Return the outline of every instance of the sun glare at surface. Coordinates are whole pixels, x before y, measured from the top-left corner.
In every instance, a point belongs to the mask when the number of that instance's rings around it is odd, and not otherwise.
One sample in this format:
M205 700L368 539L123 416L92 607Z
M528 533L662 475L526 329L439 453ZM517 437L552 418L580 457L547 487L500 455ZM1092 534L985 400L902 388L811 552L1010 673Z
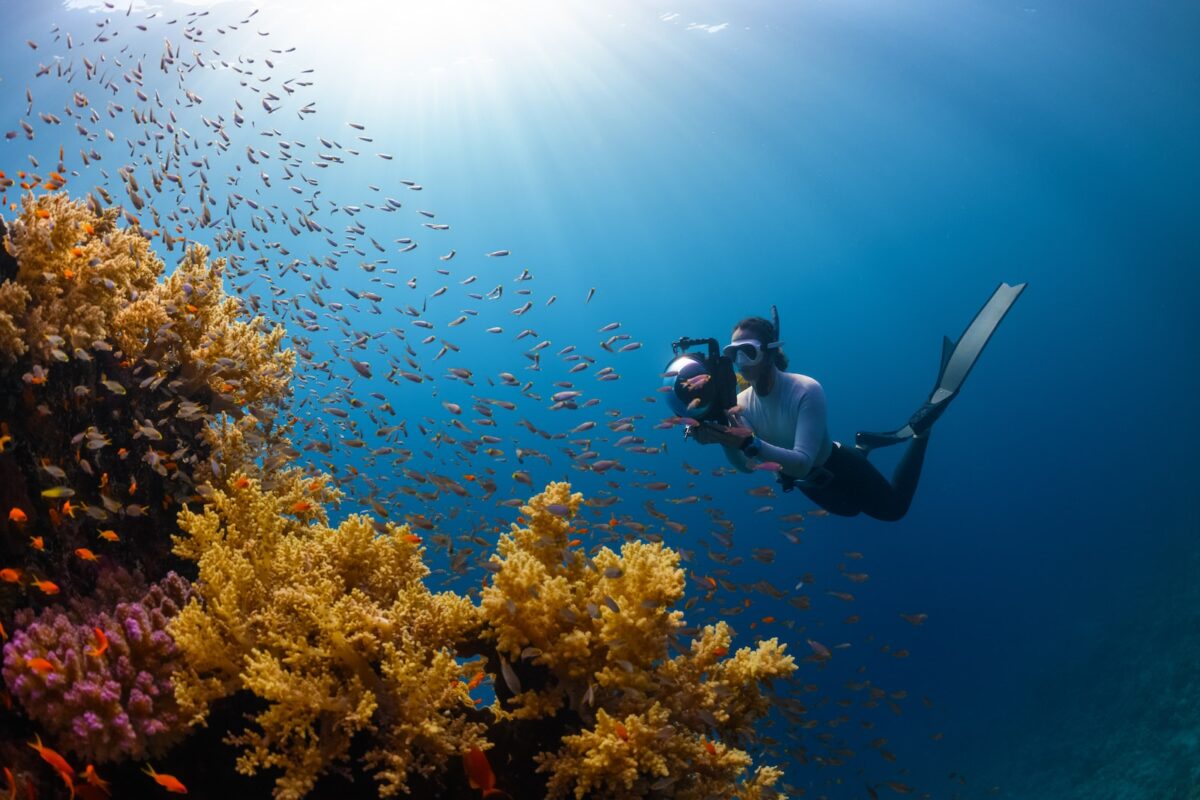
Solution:
M314 0L281 4L289 13L279 35L297 43L302 42L329 60L336 60L343 71L349 71L348 57L359 72L377 77L432 74L464 67L492 66L519 69L545 52L566 51L588 36L589 29L624 3L617 3L600 11L587 4L541 0L505 0L498 2L463 0L429 3L412 1L366 0L332 5Z

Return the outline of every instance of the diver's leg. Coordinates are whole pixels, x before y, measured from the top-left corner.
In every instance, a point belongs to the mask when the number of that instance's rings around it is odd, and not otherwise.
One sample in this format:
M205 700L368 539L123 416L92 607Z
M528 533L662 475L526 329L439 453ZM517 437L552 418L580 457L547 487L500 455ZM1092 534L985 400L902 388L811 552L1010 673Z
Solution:
M803 492L817 504L831 513L843 516L854 516L871 508L884 506L893 492L887 479L858 449L835 442L833 451L824 465L834 476L826 486L819 488L801 487Z
M835 489L845 500L870 517L883 521L897 521L907 513L917 487L928 442L928 432L910 437L910 443L897 465L890 482L866 457L860 448L839 448L844 455L832 469L836 476L830 488Z
M860 459L853 458L840 443L835 442L832 452L823 466L836 476L827 484L819 487L798 485L802 492L813 502L821 508L835 515L849 517L859 515L861 511L854 489L855 482L851 477L856 470L856 466L853 462Z
M892 477L890 494L885 505L879 509L880 515L868 513L883 521L897 521L907 513L916 491L922 468L930 431L911 437L909 445L897 465Z

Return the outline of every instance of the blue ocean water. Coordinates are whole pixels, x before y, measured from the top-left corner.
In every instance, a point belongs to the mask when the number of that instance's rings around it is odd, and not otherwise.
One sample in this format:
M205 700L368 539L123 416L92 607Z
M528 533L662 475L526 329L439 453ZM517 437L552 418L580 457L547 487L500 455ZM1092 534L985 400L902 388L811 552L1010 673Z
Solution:
M81 146L105 153L78 181L88 187L149 151L126 112L86 127L113 130L112 143L37 120L37 110L60 114L74 87L34 73L56 53L51 26L74 31L82 53L147 51L146 75L153 74L163 39L133 27L151 13L178 18L173 44L256 75L199 67L187 79L200 100L178 111L198 147L215 136L197 117L222 118L233 145L204 168L213 189L295 207L278 162L244 155L277 151L277 140L307 140L306 161L334 152L343 162L300 170L312 183L339 246L357 219L390 253L346 253L338 270L323 269L326 301L370 286L358 263L385 258L402 273L380 316L357 314L351 329L381 333L409 323L395 306L419 307L461 351L426 365L535 380L544 400L567 375L555 352L571 343L621 373L618 382L577 381L597 408L565 413L522 399L519 410L538 428L562 433L583 420L638 415L636 432L667 453L620 456L626 471L592 474L539 435L505 429L507 461L495 463L501 497L524 495L509 473L528 469L534 486L565 476L585 492L615 491L614 515L641 519L648 498L690 529L671 543L696 552L693 568L707 571L702 506L666 506L663 496L706 495L737 527L728 557L745 557L734 579L791 588L806 572L816 576L810 612L757 595L752 611L734 620L742 644L778 632L802 655L805 637L851 644L809 677L831 699L813 715L834 721L845 682L865 678L899 697L901 714L873 708L837 730L859 753L840 770L790 762L789 781L815 795L865 797L867 785L898 779L936 797L1200 798L1200 695L1194 446L1200 336L1193 307L1200 294L1200 47L1200 7L1182 2L763 2L446 4L434 10L411 3L328 6L265 3L252 21L218 35L217 26L245 19L252 7L236 3L117 7L82 2L56 7L6 2L0 89L6 131L29 119L38 135L7 140L0 149L5 171L55 162L60 143L76 169ZM722 455L651 427L668 413L655 392L675 337L724 336L739 318L778 306L792 368L823 383L833 439L900 426L931 389L943 335L957 336L999 281L1029 285L933 435L916 499L902 522L810 516L798 547L779 535L778 515L813 508L803 496L749 497L766 477L712 476ZM382 391L411 423L451 433L442 400L468 407L474 394L518 395L441 379L429 386L384 382L388 353L374 343L354 356L375 362L375 377L344 392L315 376L296 387L311 417L325 400ZM295 250L268 252L277 281L302 300L273 310L323 361L348 338L336 323L298 314L314 284L277 265L328 254L320 236L296 241L278 219L261 238ZM447 474L473 472L484 461L410 431L419 463ZM474 273L480 293L504 284L504 297L458 328L445 328L468 304L457 282ZM383 463L363 466L361 450L338 449L328 461L341 470L355 465L392 489L404 480ZM643 347L613 355L596 346L611 321ZM404 202L403 214L344 210L391 195ZM209 13L202 42L180 35L191 14ZM793 628L748 630L752 615L796 620ZM523 351L549 339L537 374ZM751 548L775 548L773 564L752 560ZM854 585L839 576L839 564L871 579ZM673 484L666 495L636 486L654 479ZM864 743L885 736L892 763ZM91 84L92 106L103 111L108 91ZM414 253L396 254L400 237L420 240ZM882 451L874 459L887 473L899 453ZM514 317L523 286L535 306ZM546 453L516 462L515 446ZM231 126L235 96L247 124ZM917 628L899 614L929 614ZM445 504L411 511L451 515ZM853 591L850 605L824 591ZM110 28L125 38L93 39Z

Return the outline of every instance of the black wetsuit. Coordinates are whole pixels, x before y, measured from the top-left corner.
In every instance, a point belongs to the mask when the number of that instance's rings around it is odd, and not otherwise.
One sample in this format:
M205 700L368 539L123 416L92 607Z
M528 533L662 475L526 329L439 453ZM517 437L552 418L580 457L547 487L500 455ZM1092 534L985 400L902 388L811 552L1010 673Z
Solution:
M797 482L796 486L811 500L834 515L853 516L862 513L882 521L895 521L901 519L908 511L917 487L928 441L927 432L924 436L912 438L895 470L891 482L857 449L835 442L830 456L822 467L817 469L809 480ZM783 476L784 488L788 486L787 477Z

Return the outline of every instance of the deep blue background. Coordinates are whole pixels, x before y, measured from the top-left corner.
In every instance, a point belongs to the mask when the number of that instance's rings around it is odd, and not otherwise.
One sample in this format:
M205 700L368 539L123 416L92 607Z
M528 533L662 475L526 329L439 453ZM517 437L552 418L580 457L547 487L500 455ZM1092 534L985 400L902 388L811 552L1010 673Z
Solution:
M804 546L788 549L735 477L696 479L738 523L736 553L778 546L779 559L757 571L788 588L807 570L828 576L822 587L855 591L854 610L879 638L913 650L908 660L869 654L873 645L854 639L877 684L933 699L935 708L881 721L914 784L949 797L948 771L969 776L968 794L999 784L1009 796L1193 797L1195 775L1149 764L1129 786L1089 781L1088 754L1123 752L1125 738L1164 760L1200 763L1200 745L1161 723L1164 702L1196 709L1196 680L1123 698L1121 714L1089 716L1141 670L1196 662L1196 644L1184 629L1195 614L1196 410L1200 283L1200 5L1176 2L918 2L617 4L602 10L560 4L555 18L579 17L581 30L539 38L532 16L519 49L498 35L486 65L425 73L404 59L403 40L368 72L350 34L291 30L297 56L322 61L314 93L322 110L312 126L350 139L344 120L362 120L397 170L426 186L419 201L456 225L453 245L465 254L504 248L535 274L538 304L554 292L571 313L531 312L529 324L556 343L588 342L602 323L620 319L644 349L619 356L622 380L596 390L608 406L661 418L664 410L647 404L673 337L726 334L737 318L778 305L792 368L824 384L834 439L899 426L922 401L935 376L942 335L957 336L998 282L1029 282L1026 290L933 436L918 495L907 518L891 525L860 518L810 520ZM51 22L86 31L94 15L6 1L1 91L7 131L23 115L25 85L50 95L48 78L34 83L31 69L47 56L20 43L46 37ZM318 176L327 195L353 203L382 166L373 164ZM653 464L661 479L684 482L675 461L718 467L721 454L681 445L669 431L670 454ZM516 372L527 362L501 353L480 326L458 337L482 362ZM10 174L34 151L47 161L59 142L40 124L37 142L15 139L0 150ZM864 551L869 583L849 588L834 573L844 550ZM835 629L847 608L818 596L808 632ZM1077 746L1035 763L1038 737L1061 727ZM565 431L559 415L529 406L534 423ZM444 417L437 403L408 396L402 406ZM286 25L283 11L266 7L258 28ZM533 465L536 479L560 477L568 467ZM896 614L928 612L927 625L912 629ZM772 501L780 514L810 504L791 497ZM688 22L730 23L720 31L687 30ZM858 785L823 789L836 796L862 796ZM866 753L871 775L896 769ZM643 496L630 489L625 509L636 516ZM794 779L820 788L823 777L800 770ZM404 20L405 5L397 4L380 26ZM899 453L878 454L886 471ZM1153 649L1137 639L1154 627Z

